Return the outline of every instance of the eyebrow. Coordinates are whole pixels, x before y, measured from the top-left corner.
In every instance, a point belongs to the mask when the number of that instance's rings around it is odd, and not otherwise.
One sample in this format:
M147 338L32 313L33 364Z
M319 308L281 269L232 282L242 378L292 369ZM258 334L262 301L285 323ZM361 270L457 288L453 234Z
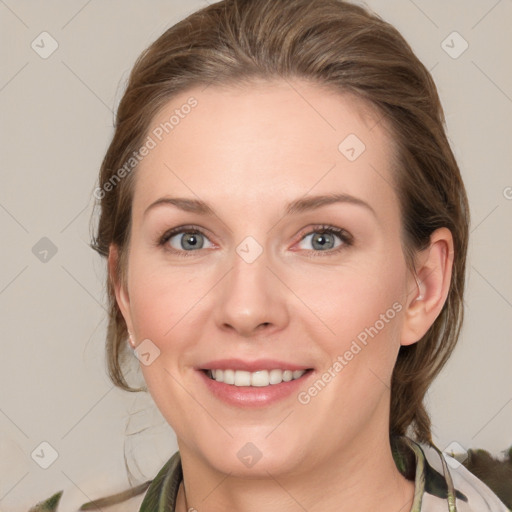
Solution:
M351 195L343 193L336 194L320 195L303 197L293 201L287 205L285 215L287 216L313 210L328 205L338 203L352 204L363 207L373 214L377 218L375 210L367 203L361 199ZM184 211L204 215L215 215L214 210L204 201L190 198L170 197L166 196L157 200L147 207L144 213L144 216L151 210L159 206L167 205L168 206L174 206Z

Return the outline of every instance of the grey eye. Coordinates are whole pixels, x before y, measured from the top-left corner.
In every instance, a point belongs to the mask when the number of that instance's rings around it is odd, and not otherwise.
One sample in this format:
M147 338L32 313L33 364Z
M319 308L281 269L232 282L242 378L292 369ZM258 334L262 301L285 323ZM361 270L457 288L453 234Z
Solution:
M340 242L335 246L336 241L335 239L336 237L341 240L339 235L334 234L325 232L317 231L318 232L313 232L307 235L301 240L301 244L307 240L307 239L311 239L313 249L318 250L329 250L337 248L342 243ZM300 247L303 249L310 250L310 247Z
M197 231L192 230L188 230L177 233L170 237L168 241L172 248L178 250L183 250L188 251L196 249L201 249L205 247L205 240L208 240L206 236L201 233Z

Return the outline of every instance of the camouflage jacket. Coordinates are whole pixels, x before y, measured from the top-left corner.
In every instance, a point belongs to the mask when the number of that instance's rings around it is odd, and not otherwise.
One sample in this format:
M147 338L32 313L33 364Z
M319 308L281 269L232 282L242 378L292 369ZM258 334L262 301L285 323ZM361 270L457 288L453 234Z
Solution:
M419 443L405 436L391 438L392 453L398 469L408 479L415 482L415 495L411 512L511 512L488 486L454 458L443 454L435 445ZM135 488L119 494L99 499L83 504L79 510L105 510L109 512L119 511L128 512L174 512L178 489L183 477L179 450L177 451L160 470L155 478ZM28 512L56 512L63 490L32 508Z

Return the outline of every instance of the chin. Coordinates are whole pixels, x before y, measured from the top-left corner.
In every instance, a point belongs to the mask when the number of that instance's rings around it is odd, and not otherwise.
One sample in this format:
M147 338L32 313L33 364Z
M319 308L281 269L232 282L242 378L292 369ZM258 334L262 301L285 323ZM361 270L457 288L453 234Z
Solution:
M227 443L223 443L214 448L210 444L203 453L204 459L219 472L241 477L268 478L269 473L273 475L296 472L298 468L302 468L302 457L304 453L304 445L292 446L286 446L281 443L274 444L265 438L266 433L257 437L253 436L254 442L247 437L237 437Z

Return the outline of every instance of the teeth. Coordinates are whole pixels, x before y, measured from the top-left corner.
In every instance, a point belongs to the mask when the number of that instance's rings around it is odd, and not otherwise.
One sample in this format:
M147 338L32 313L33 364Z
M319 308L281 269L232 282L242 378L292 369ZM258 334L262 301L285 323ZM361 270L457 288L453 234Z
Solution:
M207 371L207 375L214 380L228 384L243 387L251 386L256 387L263 387L278 384L282 382L286 382L300 378L304 374L306 370L296 370L296 371L276 369L251 372L239 370L225 369L227 370L215 369Z

